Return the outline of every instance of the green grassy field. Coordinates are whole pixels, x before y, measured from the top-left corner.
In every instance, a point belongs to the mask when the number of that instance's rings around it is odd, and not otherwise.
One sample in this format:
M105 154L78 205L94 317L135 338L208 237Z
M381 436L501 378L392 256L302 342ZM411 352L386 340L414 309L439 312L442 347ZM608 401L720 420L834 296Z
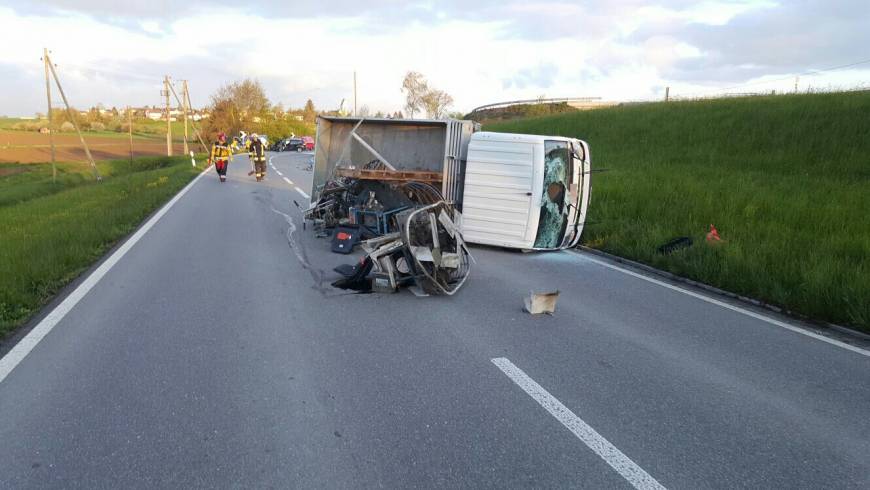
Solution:
M757 298L814 319L848 325L870 332L870 105L870 92L758 97L633 105L488 125L484 130L573 136L589 142L594 166L610 170L594 175L590 220L582 238L586 245L638 261L733 292ZM691 236L695 245L669 255L657 254L656 247L677 236ZM704 238L710 224L715 224L725 243L709 247Z
M0 338L22 324L65 285L102 256L113 244L136 228L142 220L171 197L202 170L191 167L188 157L151 157L136 159L132 165L128 160L106 161L98 163L104 180L99 184L93 180L87 165L60 164L58 184L51 183L51 168L48 164L0 165L0 287Z
M155 121L148 119L136 119L133 124L133 139L165 141L166 127L166 121ZM0 131L25 131L18 127L23 124L44 125L46 120L25 119L19 118L0 117ZM95 136L125 139L129 137L128 132L123 130L116 131L112 130L95 130L87 129L82 132L87 136ZM184 129L184 120L171 121L172 137L173 141L183 141ZM188 135L189 141L196 141L196 135L193 128L194 124L198 130L202 131L202 122L188 121ZM74 130L61 134L75 134ZM121 118L119 123L126 123L125 119Z

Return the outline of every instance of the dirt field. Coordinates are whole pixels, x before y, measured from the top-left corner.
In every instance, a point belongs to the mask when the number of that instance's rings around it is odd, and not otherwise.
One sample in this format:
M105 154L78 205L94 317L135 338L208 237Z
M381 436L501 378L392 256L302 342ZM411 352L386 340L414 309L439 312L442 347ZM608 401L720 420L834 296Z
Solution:
M2 131L0 135L0 163L28 163L49 162L51 157L48 135L33 132L13 131ZM129 157L129 140L122 137L92 136L84 135L93 157L97 160L124 158ZM86 155L76 134L55 134L54 137L56 152L57 161L86 161ZM166 149L165 139L151 139L134 137L133 144L134 156L148 156L165 155ZM183 144L176 141L173 145L173 154L180 155L183 151ZM198 151L200 147L190 144L193 150Z

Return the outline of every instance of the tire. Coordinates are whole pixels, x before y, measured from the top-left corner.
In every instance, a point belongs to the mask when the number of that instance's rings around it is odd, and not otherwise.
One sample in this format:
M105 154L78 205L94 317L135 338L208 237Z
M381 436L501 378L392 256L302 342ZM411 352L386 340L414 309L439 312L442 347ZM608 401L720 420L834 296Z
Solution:
M303 150L301 146L298 146L296 149L296 151L301 153Z

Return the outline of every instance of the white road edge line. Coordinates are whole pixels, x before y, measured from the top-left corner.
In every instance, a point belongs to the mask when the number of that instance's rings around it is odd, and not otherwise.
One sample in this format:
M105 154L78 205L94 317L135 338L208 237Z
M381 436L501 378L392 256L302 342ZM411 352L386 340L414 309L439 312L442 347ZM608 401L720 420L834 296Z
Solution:
M701 300L748 316L768 323L830 344L862 355L870 357L870 351L807 330L743 308L670 284L614 265L579 252L574 252L584 259L637 278L687 295Z
M46 316L0 360L0 384L15 368L36 346L77 304L146 233L207 173L209 167L204 170L191 182L180 191L126 241L57 306Z
M285 177L283 177L283 181L284 180L290 185L294 185L294 184L289 178Z
M294 187L296 191L306 198L306 199L310 199L310 196L298 187Z
M282 174L279 170L275 169L276 173L280 176L283 176L283 172Z
M516 384L561 423L632 485L638 489L664 489L666 488L585 422L576 415L557 399L519 368L506 358L495 358L490 360Z

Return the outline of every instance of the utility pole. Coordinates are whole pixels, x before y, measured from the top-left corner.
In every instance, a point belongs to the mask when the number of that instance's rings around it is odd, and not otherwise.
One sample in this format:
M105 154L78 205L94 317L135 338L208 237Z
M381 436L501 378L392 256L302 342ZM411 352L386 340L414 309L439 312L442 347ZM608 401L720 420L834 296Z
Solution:
M188 115L189 105L187 84L187 80L183 80L182 109L184 117L184 155L189 155L188 136Z
M43 58L44 64L47 101L47 110L49 137L51 152L51 159L53 183L56 183L56 174L57 176L55 149L53 138L54 129L52 123L52 110L51 95L49 75L49 65L48 52L47 48L44 48L44 54Z
M357 114L357 81L356 72L354 69L353 75L353 79L354 99L354 107L353 114L355 118Z
M669 90L670 86L666 87L664 101L667 102L669 101Z
M172 156L171 127L170 93L169 77L167 74L164 79L164 90L162 95L165 95L165 101L167 129L166 136L167 152L167 156Z
M133 160L133 145L132 126L133 128L132 119L132 112L130 107L128 104L126 111L127 111L128 123L129 144L130 154L130 162L132 166Z
M200 134L195 125L192 125L194 132L201 144L204 152L208 153L208 148L205 144ZM181 99L175 91L173 87L170 84L169 87L172 94L181 106ZM189 102L189 92L187 96Z
M796 76L795 79L795 85L794 92L796 93L798 92L799 76Z
M94 160L83 137L75 116L69 104L61 85L53 64L47 54L47 49L45 52L45 58L48 62L48 66L54 79L67 111L68 117L76 130L91 166L96 180L101 181L102 179Z

